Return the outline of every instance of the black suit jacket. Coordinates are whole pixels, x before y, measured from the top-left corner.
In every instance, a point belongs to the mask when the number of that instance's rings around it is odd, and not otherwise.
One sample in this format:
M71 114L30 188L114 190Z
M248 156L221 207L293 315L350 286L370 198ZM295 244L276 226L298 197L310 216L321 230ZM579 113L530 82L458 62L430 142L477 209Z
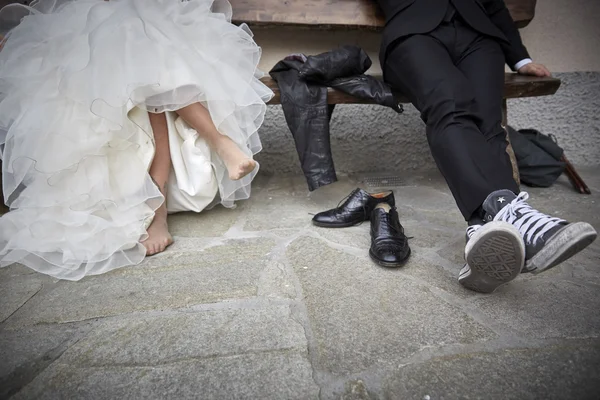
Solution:
M479 33L495 38L501 44L507 64L512 68L520 61L530 57L522 41L518 30L503 0L378 0L386 19L386 25L383 32L380 59L383 68L388 51L398 39L411 35L427 33L435 29L442 21L450 1L464 21Z

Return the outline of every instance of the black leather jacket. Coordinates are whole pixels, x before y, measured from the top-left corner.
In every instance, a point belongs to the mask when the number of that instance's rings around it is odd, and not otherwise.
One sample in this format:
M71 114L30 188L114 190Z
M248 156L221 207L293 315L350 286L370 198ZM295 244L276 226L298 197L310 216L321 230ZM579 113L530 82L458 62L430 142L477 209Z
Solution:
M361 99L392 108L400 113L403 109L396 100L390 88L383 82L364 74L370 67L372 63L367 54L360 48L353 46L345 46L338 49L315 56L306 56L299 54L289 56L275 65L269 74L277 81L281 94L281 102L286 120L294 138L302 169L307 180L309 191L337 181L330 145L329 122L334 106L327 103L327 87L332 87Z

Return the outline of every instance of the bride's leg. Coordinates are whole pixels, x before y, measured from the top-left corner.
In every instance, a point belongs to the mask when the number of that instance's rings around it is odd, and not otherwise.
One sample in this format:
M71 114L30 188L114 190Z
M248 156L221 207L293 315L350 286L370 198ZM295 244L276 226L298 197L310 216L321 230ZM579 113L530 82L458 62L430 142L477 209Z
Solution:
M207 109L199 103L194 103L177 111L178 114L191 126L197 131L200 136L206 140L208 144L224 162L231 180L239 180L254 170L256 166L256 162L242 152L238 145L227 136L220 133L215 126Z
M154 182L165 197L165 202L156 210L154 220L147 230L149 237L142 244L146 247L147 255L153 255L163 251L174 242L168 230L167 219L166 194L166 187L170 172L171 166L171 160L166 117L164 113L158 114L149 113L150 121L154 136L156 149L155 154L150 170L150 175Z

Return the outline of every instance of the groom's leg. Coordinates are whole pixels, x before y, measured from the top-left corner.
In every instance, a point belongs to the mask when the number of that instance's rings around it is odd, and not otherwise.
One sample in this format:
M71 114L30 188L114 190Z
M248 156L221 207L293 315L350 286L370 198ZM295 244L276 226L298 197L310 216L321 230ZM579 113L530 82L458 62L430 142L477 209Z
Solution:
M502 100L503 74L500 81L492 79L492 83L501 89L484 93L489 81L483 88L475 88L471 80L457 65L476 74L468 68L472 59L467 41L464 52L457 40L461 36L454 25L445 25L434 32L433 36L414 36L400 43L389 55L386 73L387 81L408 95L415 106L421 111L421 115L427 126L427 134L432 154L451 191L464 218L472 223L482 224L484 203L490 194L503 190L508 193L514 193L518 191L506 153L506 145L500 146L498 141L501 116L501 107L492 113L495 94ZM481 225L473 225L466 231L469 238L465 251L465 258L469 264L461 272L459 280L465 287L482 292L488 293L518 276L525 262L525 247L519 231L512 225L494 222L481 229ZM478 104L478 100L484 97L485 108ZM478 35L471 35L471 42L477 39ZM487 72L481 72L482 81Z
M469 28L459 30L465 37L465 49L462 53L457 63L459 70L466 76L470 83L475 97L475 106L479 119L478 127L490 144L494 159L498 161L498 167L505 171L513 171L511 161L507 151L508 144L505 130L502 126L502 105L505 70L505 60L503 52L499 44L493 39L474 34ZM507 189L518 190L517 186ZM477 39L468 41L473 38Z
M501 154L494 132L494 128L488 128L490 122L484 119L477 103L480 92L485 88L475 88L471 81L455 64L455 60L441 41L428 35L415 35L402 41L392 50L388 56L385 68L386 80L394 87L406 94L419 111L427 127L427 135L433 157L438 167L445 178L460 210L467 221L482 204L489 194L498 190L507 189L517 193L518 189L509 164L507 166L505 154Z
M506 151L506 139L500 125L504 62L498 46L456 22L442 26L431 34L410 37L402 42L389 54L385 68L386 81L406 94L420 111L427 126L428 139L433 156L448 184L465 219L470 220L475 216L484 216L488 224L471 226L467 231L469 239L465 250L466 266L460 271L459 282L469 289L489 293L515 278L521 272L524 263L527 270L543 272L571 257L595 240L597 233L591 225L582 222L572 223L544 214L526 204L527 194L517 196L518 186L512 176L512 170Z

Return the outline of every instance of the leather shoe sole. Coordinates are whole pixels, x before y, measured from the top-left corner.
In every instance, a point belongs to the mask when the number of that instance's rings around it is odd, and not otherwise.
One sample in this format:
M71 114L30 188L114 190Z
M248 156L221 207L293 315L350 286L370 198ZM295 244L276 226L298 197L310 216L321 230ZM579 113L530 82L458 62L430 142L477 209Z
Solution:
M369 255L372 260L377 264L383 267L388 268L396 268L404 266L408 260L411 254L411 249L409 248L405 257L401 260L394 262L385 261L380 259L373 253L371 249L369 251Z
M340 223L330 223L318 221L313 219L312 221L313 225L320 227L327 228L344 228L354 226L363 222L365 221L356 221Z

